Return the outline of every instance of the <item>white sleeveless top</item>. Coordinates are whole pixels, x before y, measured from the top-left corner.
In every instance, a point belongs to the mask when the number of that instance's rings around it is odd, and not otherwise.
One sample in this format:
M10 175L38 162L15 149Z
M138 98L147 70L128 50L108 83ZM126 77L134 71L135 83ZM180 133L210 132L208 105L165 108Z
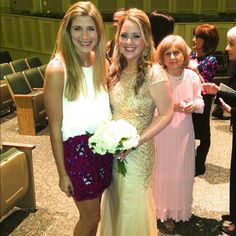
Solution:
M86 131L92 133L93 133L98 125L102 122L107 120L111 120L111 113L109 99L109 95L107 91L103 90L99 92L95 95L94 87L93 82L93 66L89 67L82 67L86 84L87 94L86 96L82 94L74 101L69 101L65 96L66 74L66 69L65 72L65 76L63 96L63 116L62 125L61 132L62 130L63 141L66 141L68 138L73 137L80 135L86 134Z

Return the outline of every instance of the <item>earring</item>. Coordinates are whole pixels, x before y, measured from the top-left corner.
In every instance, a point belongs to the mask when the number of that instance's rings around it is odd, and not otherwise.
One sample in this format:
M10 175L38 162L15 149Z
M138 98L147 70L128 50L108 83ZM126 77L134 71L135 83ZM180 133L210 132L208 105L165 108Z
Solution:
M146 49L148 48L144 49L143 54L144 57L147 57L148 55L148 49Z

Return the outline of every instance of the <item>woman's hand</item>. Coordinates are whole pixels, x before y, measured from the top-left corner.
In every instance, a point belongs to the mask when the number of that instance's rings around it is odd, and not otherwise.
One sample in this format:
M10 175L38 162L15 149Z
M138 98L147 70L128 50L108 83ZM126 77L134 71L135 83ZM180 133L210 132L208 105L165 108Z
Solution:
M203 94L210 94L215 95L219 89L219 87L214 83L202 83L201 85Z
M190 113L194 112L195 108L196 110L196 106L194 102L195 101L189 101L188 103L187 101L184 109L185 114L186 113Z
M174 106L174 111L178 112L187 113L192 113L196 108L196 106L194 102L193 101L185 100L187 101L182 101L178 103L177 102Z
M59 182L59 186L61 190L62 191L69 197L71 197L74 193L73 187L71 182L68 176L62 176L64 177L60 177Z
M174 106L174 111L177 112L184 112L185 104L187 104L183 101L181 102L175 103Z
M114 156L119 159L124 160L128 154L133 150L130 149L125 151L124 151L116 155Z
M229 113L231 112L231 108L227 103L226 104L222 98L219 98L219 100L221 104L222 109L225 111Z

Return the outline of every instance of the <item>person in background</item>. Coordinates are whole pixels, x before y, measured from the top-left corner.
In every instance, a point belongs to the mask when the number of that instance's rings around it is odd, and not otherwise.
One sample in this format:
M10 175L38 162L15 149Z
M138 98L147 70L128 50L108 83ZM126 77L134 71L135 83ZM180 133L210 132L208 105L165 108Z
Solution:
M235 90L236 90L236 52L235 54L236 48L235 44L236 45L235 41L236 37L236 27L233 27L228 33L228 39L229 43L225 50L227 51L229 59L229 66L228 73L230 77L230 79L229 86Z
M149 14L149 18L151 26L154 43L154 47L156 48L163 38L168 35L173 34L174 30L174 25L175 21L173 17L163 12L160 12L156 10L154 10Z
M220 90L220 87L213 83L205 83L201 85L203 90L206 94L211 94L216 95L216 102L221 105L223 109L231 114L232 134L233 132L232 145L231 161L230 168L230 194L229 201L230 215L222 215L222 219L227 221L231 221L231 224L227 226L222 225L221 230L228 235L236 235L236 89L233 93ZM236 62L236 26L233 26L227 33L228 44L226 47L226 51L228 52L229 60L232 62Z
M154 200L157 219L159 219L169 231L174 231L175 226L175 222L189 220L191 216L192 197L195 168L195 148L194 129L192 119L192 113L203 113L204 107L204 102L201 95L201 82L197 73L192 70L186 68L189 63L189 50L188 46L182 37L175 35L169 35L162 40L157 48L158 62L165 70L172 88L174 108L174 114L170 123L160 132L155 137L157 157L157 162L154 179Z
M114 31L116 32L119 21L121 18L121 17L125 15L126 10L125 8L121 8L119 9L118 9L114 12L113 17L113 23ZM111 40L106 43L106 55L109 62L111 63L111 61L113 54L114 49L115 41L114 39Z
M111 185L106 191L104 195L104 201L103 212L101 224L101 236L157 236L156 220L153 199L153 172L155 164L155 148L153 137L165 127L170 122L173 112L173 106L170 86L166 74L162 68L156 64L155 55L155 50L152 39L150 22L147 15L142 10L136 9L130 9L120 21L115 38L115 44L113 62L110 68L110 82L109 91L114 120L123 119L135 127L140 135L139 143L135 150L129 150L121 156L126 160L125 164L127 171L125 177L118 172L117 167L117 161L114 161L113 170L113 177ZM153 114L157 106L159 116L153 118Z
M232 152L231 156L230 173L230 208L230 214L228 215L222 215L222 219L225 221L231 221L231 224L227 226L223 225L223 226L219 228L225 233L229 235L236 235L236 201L235 203L236 195L236 91L235 89L235 93L232 93L220 90L220 87L213 83L206 83L202 84L203 91L207 94L211 94L216 95L216 103L221 105L222 109L227 112L231 114L231 120L233 137L232 142ZM235 40L235 51L236 49L236 38ZM235 27L235 31L236 33L236 29Z
M236 61L229 61L228 68L229 82L227 83L231 88L236 89ZM221 104L218 105L217 104L211 114L213 117L218 119L225 120L230 119L230 116L224 116L224 111L221 106Z
M236 61L231 61L229 62L229 66L228 73L230 78L229 85L231 87L235 90L236 90Z
M214 53L216 50L219 41L219 37L218 32L215 26L210 24L203 24L195 27L193 31L193 48L194 52L191 53L190 68L197 72L200 76L203 82L212 82L218 68L218 64ZM204 174L206 169L205 165L207 154L208 154L211 142L210 135L211 137L210 128L210 114L213 96L208 94L204 95L203 93L203 97L205 105L203 114L193 114L193 119L195 134L195 139L198 139L200 142L196 149L195 177L196 176Z
M103 192L111 183L112 171L112 164L113 156L109 155L101 156L93 153L88 146L88 137L87 132L92 133L101 122L111 119L111 115L108 92L106 82L105 40L104 33L104 28L102 18L96 7L90 1L79 1L71 6L65 14L60 26L57 37L56 44L52 58L47 67L45 78L44 97L49 123L51 145L59 176L59 187L68 197L72 197L79 211L79 220L74 230L74 236L95 236L100 218L100 208L101 196Z

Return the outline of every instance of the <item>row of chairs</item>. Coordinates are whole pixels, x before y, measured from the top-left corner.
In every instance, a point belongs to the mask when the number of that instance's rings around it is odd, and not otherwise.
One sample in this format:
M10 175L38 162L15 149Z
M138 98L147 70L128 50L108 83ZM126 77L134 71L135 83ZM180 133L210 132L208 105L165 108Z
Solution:
M17 117L18 122L19 134L32 135L36 135L37 131L41 128L47 125L46 117L46 113L43 101L43 93L42 89L44 84L44 76L47 64L38 67L28 68L22 71L17 72L17 70L14 70L12 65L9 63L4 63L0 65L1 75L1 84L6 86L12 101L15 105ZM5 92L1 91L1 103L2 103L7 92L5 89ZM2 91L3 86L1 86ZM22 61L23 59L19 59Z
M0 64L1 77L1 81L2 79L4 84L4 76L10 75L14 75L18 73L23 73L24 76L27 80L29 84L32 88L43 88L44 84L44 77L47 64L42 65L38 67L28 68L22 71L14 71L10 64L8 63L2 63L4 64Z
M30 68L33 68L41 66L42 64L40 60L37 56L31 56L33 57L23 58L9 62L9 63L11 66L14 72L18 72L26 70Z
M13 99L11 97L10 92L4 80L4 76L10 74L17 72L26 70L31 68L35 68L38 66L42 76L38 75L36 78L38 79L36 80L31 80L31 83L37 83L37 86L43 87L43 81L41 77L45 74L46 65L42 65L41 62L37 56L33 56L35 57L30 57L25 59L21 59L12 61L9 63L4 63L0 64L0 89L1 93L0 106L0 115L6 114L14 111L13 103ZM32 73L30 70L28 73ZM37 72L36 69L34 70Z

